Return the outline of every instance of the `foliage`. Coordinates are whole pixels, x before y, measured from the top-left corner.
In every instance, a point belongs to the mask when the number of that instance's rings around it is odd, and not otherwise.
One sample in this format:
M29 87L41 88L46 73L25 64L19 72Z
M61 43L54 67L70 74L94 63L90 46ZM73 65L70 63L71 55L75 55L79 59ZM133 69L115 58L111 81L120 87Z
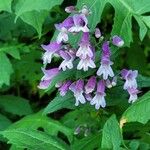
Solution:
M74 0L70 1L64 0L0 0L0 142L0 149L21 150L25 149L54 150L78 150L108 149L117 150L150 150L150 104L150 65L149 61L150 55L149 37L150 21L150 4L149 0L93 0ZM82 8L83 4L87 5L91 12L91 16L88 16L89 24L91 35L97 26L100 28L103 36L109 37L115 35L119 35L124 39L125 45L120 49L115 47L111 47L115 73L119 73L120 68L126 68L137 69L139 73L137 80L140 91L138 100L134 104L129 104L127 92L122 89L123 82L118 78L117 85L111 89L107 89L107 94L106 98L107 108L96 110L90 104L81 105L78 107L74 106L75 100L73 94L69 91L63 98L56 90L56 83L69 79L75 80L80 79L86 79L95 73L97 69L90 69L86 72L80 71L73 68L59 73L58 75L54 77L48 89L44 91L37 88L42 75L41 69L42 65L42 53L41 44L48 44L50 40L54 40L59 32L55 32L54 24L62 22L68 15L64 10L66 6L75 5L78 9ZM76 35L72 39L69 34L69 41L72 47L77 48L79 40L81 35ZM54 57L50 66L52 68L59 65L60 58ZM101 50L100 41L91 38L97 50ZM99 58L100 52L96 51L96 66L99 67ZM77 64L79 60L75 60L75 65Z

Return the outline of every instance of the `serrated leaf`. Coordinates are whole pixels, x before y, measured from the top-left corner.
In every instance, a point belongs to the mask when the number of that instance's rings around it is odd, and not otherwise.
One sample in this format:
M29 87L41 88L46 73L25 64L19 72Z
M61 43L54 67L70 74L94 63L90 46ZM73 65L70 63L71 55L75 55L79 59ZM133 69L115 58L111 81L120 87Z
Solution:
M6 95L4 96L0 96L0 108L5 110L7 112L17 115L21 116L29 114L33 113L32 112L31 106L30 106L28 101L25 99L21 97L18 97L10 95Z
M10 62L5 53L0 51L0 87L4 84L9 85L10 83L10 76L13 72L12 66Z
M6 11L11 12L11 4L12 0L0 0L0 11Z
M71 109L75 108L74 102L74 98L72 93L70 92L69 92L64 96L63 97L61 96L60 95L53 99L44 110L43 114L46 114L54 112L63 108L67 108Z
M102 138L101 149L108 149L119 150L120 148L121 143L122 139L122 137L118 121L117 120L115 115L112 115L106 122L103 128L102 134Z
M41 36L42 28L43 22L44 24L45 19L48 15L48 11L50 11L54 6L59 5L62 3L62 0L54 0L56 1L50 0L44 0L46 1L40 0L21 0L17 1L15 8L15 13L16 15L15 22L19 16L24 22L25 22L34 27L38 33L40 39Z
M50 149L55 150L67 150L68 148L66 144L59 140L43 132L35 130L30 129L25 129L21 128L23 129L12 129L6 130L2 132L2 135L8 139L8 143L10 143L22 148L33 149L31 150L37 149L42 150L46 150Z
M150 92L148 92L145 94L134 103L123 113L122 118L120 121L121 126L123 126L124 123L129 122L139 122L145 124L150 118Z
M68 140L71 142L73 140L72 131L71 129L64 126L60 123L59 122L49 118L47 116L43 115L41 115L41 112L38 113L30 115L27 116L17 122L16 122L9 127L9 129L17 129L21 128L32 129L37 130L35 129L41 128L47 133L51 135L57 136L58 132L60 132L67 136Z

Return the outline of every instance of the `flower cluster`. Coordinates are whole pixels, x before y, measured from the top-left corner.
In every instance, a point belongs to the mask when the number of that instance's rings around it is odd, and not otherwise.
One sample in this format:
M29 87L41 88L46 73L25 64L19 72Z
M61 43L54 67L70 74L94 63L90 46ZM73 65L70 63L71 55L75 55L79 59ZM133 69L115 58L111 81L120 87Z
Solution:
M38 87L41 89L46 89L50 85L53 78L59 73L68 69L72 69L76 67L78 71L79 70L87 71L91 68L97 68L95 61L95 55L96 57L95 48L96 48L91 41L90 38L92 34L88 25L88 17L91 13L87 6L83 6L82 10L77 10L74 6L70 6L65 9L66 13L70 13L70 16L61 23L55 25L55 27L58 32L58 34L55 41L50 42L48 45L41 45L45 52L42 57L44 65L50 64L54 56L59 56L62 60L58 68L54 68L46 70L47 69L41 68L44 74ZM110 88L117 85L117 75L116 77L112 68L113 63L111 60L111 45L118 47L121 47L125 44L122 38L116 35L115 35L109 40L105 40L99 28L95 28L94 34L95 38L101 41L101 45L100 65L97 70L95 75L91 76L87 81L80 79L76 81L67 80L57 84L56 86L61 96L64 96L68 90L72 91L76 100L75 105L78 107L79 103L83 104L89 101L91 105L95 105L96 109L102 108L106 106L106 100L105 102L106 92L106 88ZM122 79L126 80L123 89L127 90L130 95L129 102L133 102L137 99L137 95L139 92L137 88L137 84L136 79L138 72L130 70L123 69L121 72ZM69 36L73 36L79 33L83 33L77 47L73 48L69 43ZM77 59L78 63L76 66L74 63Z

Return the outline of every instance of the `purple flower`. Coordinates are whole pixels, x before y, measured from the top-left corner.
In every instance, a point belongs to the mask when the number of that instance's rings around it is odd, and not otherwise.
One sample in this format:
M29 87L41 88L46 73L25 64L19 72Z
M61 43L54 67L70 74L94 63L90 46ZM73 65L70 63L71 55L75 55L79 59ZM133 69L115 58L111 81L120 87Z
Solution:
M58 68L52 68L54 69L45 70L43 67L42 70L44 74L44 75L41 80L40 85L39 83L38 88L43 89L49 88L47 87L50 85L52 78L54 78L59 72Z
M95 31L95 36L96 38L100 38L101 36L101 32L99 28L96 28Z
M71 13L75 11L75 7L73 6L69 6L65 8L65 10L67 13Z
M137 88L137 83L136 79L138 75L138 71L137 70L133 71L131 70L123 69L121 72L122 77L125 81L124 87L123 87L125 90L129 88Z
M49 87L51 80L41 80L38 86L39 89L47 89Z
M85 98L87 101L91 101L92 99L92 95L90 94L85 94Z
M93 59L87 56L85 59L82 59L80 60L78 65L77 66L78 71L79 70L83 69L84 71L88 71L89 66L91 68L96 68L96 66Z
M97 85L97 90L96 94L92 100L90 102L91 105L95 105L95 108L98 109L101 107L104 108L106 106L105 95L106 97L105 90L105 81L104 80L100 80Z
M86 101L84 96L83 95L83 91L84 93L83 89L84 85L84 81L80 79L79 81L78 79L78 81L71 84L69 88L74 94L76 100L75 105L76 106L80 105L78 104L80 103L84 104Z
M89 37L89 33L88 32L84 32L82 36L81 40L79 44L79 48L76 54L76 56L81 58L84 59L88 56L88 57L92 58L93 56L93 52L90 44Z
M58 90L59 90L61 96L65 96L65 95L69 89L69 85L70 86L72 82L70 80L68 81L67 81L64 83L62 85Z
M102 53L101 64L97 72L98 77L99 76L103 75L103 78L104 80L108 79L108 76L113 77L114 75L114 73L111 67L111 66L113 63L114 62L110 61L110 55L111 55L109 46L109 42L107 41L103 43L102 48Z
M68 36L67 32L68 34L68 29L72 27L74 23L73 22L73 18L71 17L69 17L65 19L62 23L56 24L55 23L55 28L59 31L60 31L57 37L57 43L61 43L63 40L63 42L67 42L68 40Z
M59 44L56 42L51 42L50 44L46 45L41 45L41 47L47 52L44 53L42 59L43 57L43 64L51 63L51 61L53 54L60 50L61 46L61 44Z
M123 42L122 38L118 37L120 36L114 35L112 38L112 42L115 46L120 47L122 47L124 44L124 40Z
M129 104L131 102L132 103L136 101L138 97L137 94L141 92L137 89L135 88L128 88L127 90L130 96L129 99Z
M95 88L96 84L96 78L97 77L94 76L90 77L90 78L85 86L85 93L88 94L93 92Z
M61 68L64 72L68 67L68 69L72 69L73 67L73 61L75 58L75 54L71 52L67 51L60 51L59 54L64 60L62 62L59 67L59 71Z
M87 26L88 22L88 21L85 15L83 14L75 14L73 17L74 25L67 31L72 32L78 32L82 31L85 32L89 32L89 30Z

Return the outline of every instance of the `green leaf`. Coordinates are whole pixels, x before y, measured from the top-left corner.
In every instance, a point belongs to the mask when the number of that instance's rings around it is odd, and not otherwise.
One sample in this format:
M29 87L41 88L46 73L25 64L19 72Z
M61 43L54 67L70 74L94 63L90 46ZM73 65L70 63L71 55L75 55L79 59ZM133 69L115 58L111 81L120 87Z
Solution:
M122 141L122 137L120 129L119 124L115 116L116 115L112 115L106 122L103 128L102 134L102 138L101 149L108 149L119 150L120 148L121 143Z
M75 107L74 102L74 98L72 93L70 92L69 92L64 96L63 97L61 96L60 95L53 99L44 110L43 114L46 114L54 112L63 108L65 108L74 109Z
M0 131L2 131L9 127L12 123L7 117L1 114L0 115ZM0 141L5 141L5 140L1 134L0 137Z
M122 127L124 123L129 122L139 122L145 124L150 118L150 92L148 92L145 94L134 103L123 113L122 118L120 122L121 126Z
M77 141L73 144L72 149L75 150L90 150L97 149L99 147L100 139L101 134L99 132L98 134L90 136L87 137Z
M72 131L71 129L64 126L60 123L59 122L49 118L47 116L43 115L41 115L41 112L38 113L30 115L27 116L17 122L16 122L9 127L9 129L17 129L21 128L32 129L37 130L35 129L41 128L47 133L54 136L58 136L56 135L60 132L67 136L68 140L71 142L73 140Z
M6 11L11 12L11 4L12 0L0 0L0 11L4 11L2 10Z
M12 66L10 62L5 53L0 51L0 87L4 84L9 85L10 83L10 76L13 72Z
M4 95L6 96L0 96L0 108L5 110L7 112L17 115L21 116L29 114L33 113L32 112L31 106L30 106L28 101L26 99L19 97L8 95Z
M30 129L25 129L21 128L23 129L12 129L6 130L2 132L2 135L8 139L8 143L10 143L22 148L33 149L31 150L35 149L46 150L50 149L53 150L67 150L68 148L66 144L59 140L43 132L35 130Z
M19 50L22 48L23 48L24 45L22 44L18 44L14 43L16 44L8 44L2 45L4 46L0 48L0 51L3 52L4 52L10 55L16 59L20 59L20 54Z
M15 8L16 19L14 20L16 21L18 17L22 17L20 18L25 22L29 24L35 28L39 35L39 39L41 36L42 28L43 22L44 24L45 19L48 15L48 11L50 11L54 6L59 5L62 3L62 0L44 0L46 1L40 0L20 0L18 1L17 2Z
M45 20L48 15L48 11L43 11L45 10L41 11L40 12L40 13L36 11L27 12L21 15L20 18L25 22L30 25L34 27L38 33L39 37L40 38L41 38L42 26Z
M143 0L145 1L137 0L125 0L127 1L119 0L95 0L91 5L91 0L79 0L77 4L78 8L81 9L83 5L83 4L87 5L90 9L92 13L90 17L89 18L89 26L90 26L92 30L96 27L97 23L100 22L102 13L106 4L109 3L114 7L115 11L115 15L113 27L111 35L120 35L124 40L126 45L129 46L132 41L132 18L135 18L138 24L139 24L140 30L139 35L141 40L143 40L144 36L145 36L147 31L147 27L150 28L150 16L143 17L142 15L148 12L150 12L150 5L149 0Z
M6 129L11 123L11 121L5 116L1 114L0 115L0 131Z
M40 0L19 0L16 4L15 8L15 12L17 16L15 17L17 17L23 14L24 13L29 12L34 10L40 12L42 10L48 10L48 11L54 7L56 5L60 5L62 2L62 0L54 0L56 1L52 0L44 0L46 1Z

